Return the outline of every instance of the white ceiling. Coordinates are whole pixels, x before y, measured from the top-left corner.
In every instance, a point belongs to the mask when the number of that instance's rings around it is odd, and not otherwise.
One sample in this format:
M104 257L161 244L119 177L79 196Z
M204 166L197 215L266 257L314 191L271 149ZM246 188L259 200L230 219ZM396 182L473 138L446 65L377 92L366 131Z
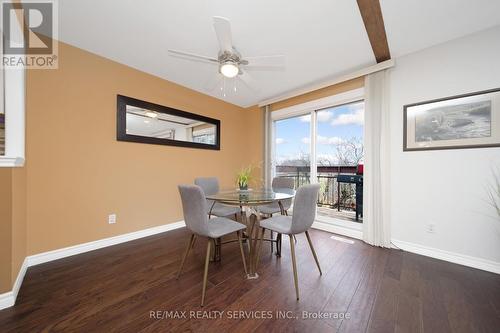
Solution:
M380 0L391 56L395 58L438 44L486 29L500 24L500 0Z
M255 105L260 101L313 83L317 83L360 68L376 63L355 0L310 0L306 1L268 0L239 1L231 0L65 0L59 2L59 36L62 41L168 80L241 106ZM500 0L381 0L391 54L396 57L480 30L500 24ZM285 71L251 72L259 92L253 92L237 81L237 93L227 92L225 98L218 89L210 93L204 88L217 72L216 65L188 61L168 56L167 49L175 49L217 57L218 45L212 25L212 16L223 16L231 20L234 44L244 56L253 56L282 54L286 56L286 67Z

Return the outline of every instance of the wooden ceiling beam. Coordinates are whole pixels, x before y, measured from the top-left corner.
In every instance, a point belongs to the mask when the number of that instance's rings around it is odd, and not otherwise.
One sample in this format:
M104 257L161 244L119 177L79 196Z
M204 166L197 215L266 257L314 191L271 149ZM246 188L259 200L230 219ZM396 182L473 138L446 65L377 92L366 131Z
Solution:
M382 13L379 0L356 0L369 38L377 63L378 63L391 59Z

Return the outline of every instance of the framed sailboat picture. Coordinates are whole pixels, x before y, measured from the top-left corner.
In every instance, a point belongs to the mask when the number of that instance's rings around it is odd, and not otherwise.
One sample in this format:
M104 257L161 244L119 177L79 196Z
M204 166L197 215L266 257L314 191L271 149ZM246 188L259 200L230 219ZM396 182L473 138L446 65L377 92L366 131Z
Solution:
M408 151L473 148L500 147L500 89L489 90L417 103L404 106L404 127L403 150Z

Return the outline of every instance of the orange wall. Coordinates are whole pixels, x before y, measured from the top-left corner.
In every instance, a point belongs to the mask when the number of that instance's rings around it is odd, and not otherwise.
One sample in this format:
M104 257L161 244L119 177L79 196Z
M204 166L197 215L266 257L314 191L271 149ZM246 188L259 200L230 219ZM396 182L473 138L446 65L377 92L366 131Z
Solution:
M250 182L251 186L258 187L263 186L264 182L264 172L263 167L264 163L263 159L264 149L264 112L261 108L255 106L245 109L253 116L247 119L247 128L244 133L247 138L247 145L243 150L251 157L253 162L251 164L253 169L252 173L252 177Z
M10 291L16 279L19 271L26 256L26 168L0 168L0 293Z
M26 212L27 204L26 200L27 196L26 167L20 168L13 168L12 173L12 252L11 285L15 282L19 271L26 256L27 244L26 242L27 238L27 229Z
M12 186L12 170L9 168L0 168L0 294L11 289L11 256L12 248L11 250L12 241L11 234L12 226L11 222L12 212L12 194L11 190Z
M30 70L27 76L27 211L27 255L33 254L178 221L183 219L177 184L192 183L196 176L218 176L223 187L234 187L235 173L248 164L260 165L262 158L262 113L256 108L245 109L232 105L71 46L59 43L59 70ZM217 151L123 142L116 141L116 94L124 95L216 118L221 120L221 150ZM106 222L110 213L117 213L117 223L112 226Z
M320 89L304 94L281 101L271 104L271 110L273 111L295 105L304 103L318 99L342 93L348 91L363 87L364 85L364 77L361 77L354 79Z

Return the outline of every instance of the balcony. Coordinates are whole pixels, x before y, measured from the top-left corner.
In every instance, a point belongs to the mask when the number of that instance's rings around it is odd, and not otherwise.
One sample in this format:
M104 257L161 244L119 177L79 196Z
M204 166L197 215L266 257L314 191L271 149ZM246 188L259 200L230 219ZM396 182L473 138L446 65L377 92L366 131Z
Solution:
M363 219L361 214L356 221L356 184L337 182L338 175L355 175L357 170L357 166L317 166L318 183L321 185L318 200L318 209L317 213L321 216L361 223ZM310 166L294 166L280 165L276 167L276 176L281 177L294 178L295 189L302 185L310 183Z

